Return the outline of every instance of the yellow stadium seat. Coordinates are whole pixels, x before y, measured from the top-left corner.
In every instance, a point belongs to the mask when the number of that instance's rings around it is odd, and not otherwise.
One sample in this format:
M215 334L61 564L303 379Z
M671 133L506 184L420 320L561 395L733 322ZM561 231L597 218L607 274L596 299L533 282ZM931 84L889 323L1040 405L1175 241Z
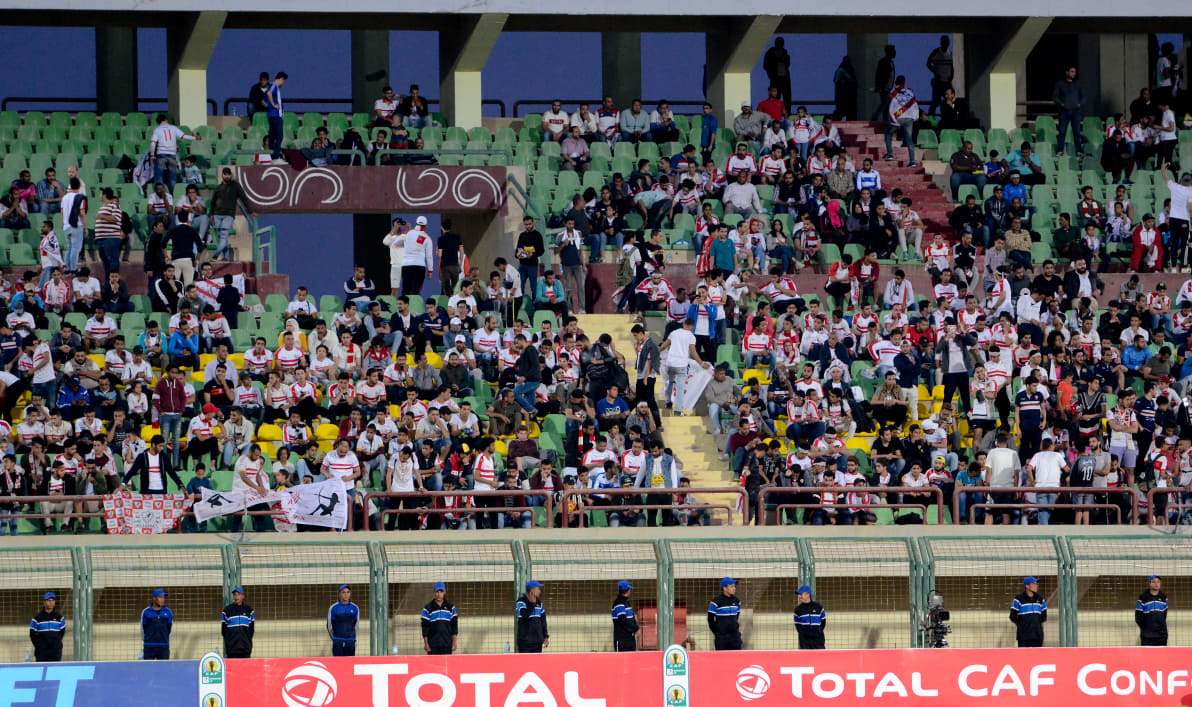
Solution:
M332 451L334 447L334 441L327 441L321 440L317 442L319 450L324 453L328 453Z
M415 367L416 361L412 353L407 353L406 356L407 367L411 368Z
M389 406L389 411L390 417L394 418L395 420L399 420L401 416L400 406L391 404Z
M282 431L280 426L273 424L263 424L258 428L256 436L258 440L263 441L280 442L283 438Z
M849 449L862 451L869 455L871 448L870 442L868 438L854 436L847 439L846 442L846 448Z
M775 419L773 425L774 429L777 435L782 437L786 437L786 433L788 422L783 420Z
M932 399L932 391L925 386L921 384L917 386L918 390L918 394L920 402L929 401Z
M931 396L932 400L938 401L942 401L943 395L943 385L937 385L932 388L932 392Z
M241 372L245 370L245 365L243 353L230 353L227 359L235 365L237 372Z
M770 382L770 375L768 369L760 368L746 369L742 374L742 378L747 381L751 378L756 378L759 385L768 385Z
M335 441L339 435L339 426L329 423L319 425L316 431L316 439L319 441Z
M529 425L530 433L530 438L536 438L540 437L541 433L541 429L538 423L534 421L530 421Z
M267 454L272 459L277 459L277 447L272 442L264 441L258 441L257 443L260 447L263 454Z
M426 353L428 363L437 370L442 368L443 360L441 355L432 351Z
M931 414L939 413L942 408L942 400L940 401L936 401L931 404Z
M495 440L495 447L496 451L502 458L506 458L508 455L508 449L507 445L504 441L500 440Z
M193 371L190 376L189 381L199 383L204 383L204 369L200 367L200 368Z
M101 354L88 354L87 358L95 362L100 370L105 370L105 357Z
M216 355L207 353L209 354L200 354L199 361L199 369L205 369L208 364L216 359Z

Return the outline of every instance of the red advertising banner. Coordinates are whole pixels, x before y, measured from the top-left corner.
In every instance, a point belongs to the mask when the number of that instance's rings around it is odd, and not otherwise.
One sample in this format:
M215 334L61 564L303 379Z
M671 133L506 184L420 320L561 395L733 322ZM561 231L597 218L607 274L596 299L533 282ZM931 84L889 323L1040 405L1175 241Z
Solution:
M427 166L348 166L308 167L299 171L288 165L236 166L236 175L254 209L262 213L388 213L393 212L494 211L504 208L506 194L506 171L504 167Z
M228 660L227 706L232 707L386 707L396 705L435 707L497 707L534 704L543 707L611 707L658 704L661 700L662 682L661 653L408 656L338 658Z
M1032 648L1028 649L958 649L691 653L691 707L749 705L756 707L800 705L1014 705L1020 707L1067 705L1129 707L1149 707L1192 704L1192 648Z

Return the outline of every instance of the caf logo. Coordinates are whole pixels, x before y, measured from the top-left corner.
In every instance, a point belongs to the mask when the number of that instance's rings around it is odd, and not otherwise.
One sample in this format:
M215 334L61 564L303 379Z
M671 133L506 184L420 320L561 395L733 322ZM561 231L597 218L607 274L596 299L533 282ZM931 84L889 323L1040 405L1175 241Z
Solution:
M686 690L683 686L676 685L668 688L666 696L666 707L687 707L688 704Z
M224 707L223 699L219 695L211 694L203 698L202 707Z
M216 661L212 659L207 661L206 666L206 670L209 672L214 672L218 669L218 665Z

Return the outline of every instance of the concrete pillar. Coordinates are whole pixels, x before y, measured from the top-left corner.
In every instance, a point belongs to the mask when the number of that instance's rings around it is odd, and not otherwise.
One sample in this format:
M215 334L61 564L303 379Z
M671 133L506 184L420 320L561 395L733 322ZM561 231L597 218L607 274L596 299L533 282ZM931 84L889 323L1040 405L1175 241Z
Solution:
M884 49L888 42L888 34L855 34L851 33L847 35L846 48L856 72L858 83L857 112L859 119L868 120L875 112L879 104L885 102L885 97L881 97L873 91L875 74L878 62L884 55ZM898 71L898 61L896 57L894 66Z
M627 109L634 98L642 98L641 34L637 32L605 32L601 36L602 92L613 97L615 106L622 110ZM581 95L573 98L583 98Z
M706 33L706 65L705 69L706 97L721 120L721 127L730 127L743 102L753 104L751 93L752 72L765 51L782 18L778 16L758 16L749 18L736 18L723 22L721 28Z
M1014 31L1003 36L983 35L970 35L966 44L969 83L968 100L973 113L988 129L999 128L1008 132L1018 127L1017 104L1020 97L1020 77L1027 57L1053 21L1051 17L1032 17L1022 21Z
M99 26L95 28L97 111L127 113L137 111L138 83L137 28Z
M490 53L498 39L509 14L492 13L480 15L462 16L455 20L455 27L439 32L440 72L440 109L452 125L468 128L479 127L482 123L481 102L482 98L481 75Z
M381 95L383 87L389 83L388 71L390 59L388 30L351 30L351 78L353 111L372 114L375 102ZM397 93L407 93L407 86L392 86Z
M1129 103L1136 98L1140 87L1151 85L1150 73L1154 68L1148 57L1148 34L1094 34L1078 36L1078 79L1082 82L1089 94L1089 103L1086 107L1086 114L1103 115L1127 111Z
M196 13L187 13L175 24L167 28L167 55L169 68L168 91L168 102L169 112L178 124L195 127L207 124L207 68L227 16L226 11L205 11Z

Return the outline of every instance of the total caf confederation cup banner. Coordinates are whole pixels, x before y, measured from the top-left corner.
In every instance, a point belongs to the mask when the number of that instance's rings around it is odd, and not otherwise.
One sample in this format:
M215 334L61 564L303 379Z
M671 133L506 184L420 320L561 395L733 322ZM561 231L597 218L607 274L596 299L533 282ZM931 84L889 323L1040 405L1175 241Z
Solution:
M415 707L690 707L824 705L974 705L1150 707L1192 704L1192 648L988 649L824 651L693 652L673 646L660 653L545 654L532 656L508 654L484 655L228 660L227 707L358 707L400 705Z

